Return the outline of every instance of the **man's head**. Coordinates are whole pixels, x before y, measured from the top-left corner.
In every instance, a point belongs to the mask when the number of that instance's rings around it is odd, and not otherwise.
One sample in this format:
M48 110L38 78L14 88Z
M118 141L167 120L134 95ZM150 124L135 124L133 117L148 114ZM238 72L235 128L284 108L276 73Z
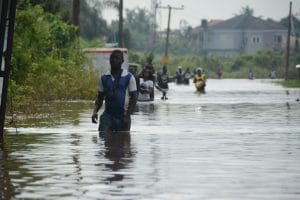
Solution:
M137 66L132 64L129 64L128 69L128 71L132 73L133 74L135 74L137 71Z
M178 71L181 72L182 72L182 67L180 66L178 66Z
M113 50L110 56L110 60L111 68L112 70L121 69L122 64L124 61L124 59L122 51L118 50L114 50L114 52Z
M201 68L197 68L197 74L200 75L201 75L203 70Z
M145 69L143 72L143 78L149 78L151 74L151 71L149 69Z
M162 73L167 73L167 69L166 65L164 65L162 71L164 72Z

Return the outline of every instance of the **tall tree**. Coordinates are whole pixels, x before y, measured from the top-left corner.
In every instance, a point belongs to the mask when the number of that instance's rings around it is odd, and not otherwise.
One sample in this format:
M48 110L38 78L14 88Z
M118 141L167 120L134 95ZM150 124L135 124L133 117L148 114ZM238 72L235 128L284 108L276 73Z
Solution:
M42 6L45 11L57 15L59 15L61 19L69 24L73 23L72 22L71 16L71 12L69 0L29 0L29 3L33 5L38 5ZM27 1L19 1L18 3L19 7L22 6L23 3L27 3Z
M149 11L140 8L136 8L136 9L129 10L131 9L126 9L126 15L125 24L132 30L138 31L138 32L146 34L146 33L148 34L150 32L151 18Z
M80 17L79 19L80 15L80 0L73 0L73 8L72 17L72 21L75 26L77 26L78 30L77 28L77 34L79 34L80 26L79 21Z
M80 26L81 26L80 30L80 34L83 38L91 40L92 39L98 38L98 39L109 35L110 32L106 22L103 18L102 15L102 11L104 6L101 2L94 0L89 0L88 2L86 1L81 1L80 4Z
M292 33L294 36L294 34L298 37L300 37L300 20L296 17L292 15L291 21L293 29L292 28ZM289 23L289 18L288 16L284 18L283 17L280 21L280 25L281 24L285 27L287 28Z
M38 5L42 6L45 11L60 16L61 19L69 24L73 24L72 6L76 4L77 10L80 11L80 18L77 11L73 12L74 14L77 13L77 20L80 20L74 23L80 25L80 35L84 38L90 40L97 38L102 38L105 36L109 35L109 32L106 21L103 19L102 15L103 5L101 1L97 0L87 0L89 1L81 0L71 0L73 1L67 0L28 0L33 5ZM18 6L22 8L27 2L27 0L19 1ZM80 8L77 7L80 6Z
M124 46L123 41L123 0L118 0L120 1L114 0L104 0L103 3L107 6L118 10L119 16L118 32L119 40L119 47L123 47Z
M134 9L126 9L126 17L124 21L124 26L130 30L130 34L132 39L130 41L130 47L136 50L141 51L148 50L149 46L149 42L152 41L150 36L151 28L151 17L150 13L146 9L136 8Z
M252 9L247 5L246 7L242 7L240 13L240 14L245 15L251 15L251 17L254 13L254 10Z

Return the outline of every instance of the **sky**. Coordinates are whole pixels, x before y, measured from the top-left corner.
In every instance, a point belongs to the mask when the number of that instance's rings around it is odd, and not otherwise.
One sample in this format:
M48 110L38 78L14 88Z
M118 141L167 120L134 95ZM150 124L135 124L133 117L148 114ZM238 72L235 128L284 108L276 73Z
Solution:
M300 0L157 0L157 2L161 2L161 6L181 7L183 4L184 8L183 10L172 10L171 15L171 29L178 29L181 20L185 20L193 27L200 25L203 18L208 20L215 19L221 19L225 20L234 17L235 14L239 14L242 7L246 7L247 5L254 10L254 16L258 17L262 17L264 19L271 18L278 21L284 17L288 16L289 10L289 2L292 2L292 13L297 14L300 19ZM133 9L137 7L141 8L145 8L151 11L151 0L123 0L124 4L124 9ZM159 9L157 15L157 22L161 29L165 29L167 27L168 13L168 9ZM112 9L108 9L103 13L103 17L110 22L113 19L118 19L118 13Z

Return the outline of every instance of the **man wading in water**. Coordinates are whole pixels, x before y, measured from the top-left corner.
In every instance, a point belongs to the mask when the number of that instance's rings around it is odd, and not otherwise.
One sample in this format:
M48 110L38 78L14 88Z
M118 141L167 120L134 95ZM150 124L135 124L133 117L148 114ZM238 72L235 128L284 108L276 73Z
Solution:
M98 116L98 112L103 104L103 100L105 100L105 109L100 117L99 124L99 135L102 136L113 133L117 131L130 131L131 123L131 118L130 116L133 112L136 104L137 98L137 89L136 82L134 76L125 69L121 68L122 64L124 61L123 53L119 50L114 50L110 56L110 60L111 70L104 74L99 81L99 85L98 94L95 102L95 106L92 117L92 122L97 124Z

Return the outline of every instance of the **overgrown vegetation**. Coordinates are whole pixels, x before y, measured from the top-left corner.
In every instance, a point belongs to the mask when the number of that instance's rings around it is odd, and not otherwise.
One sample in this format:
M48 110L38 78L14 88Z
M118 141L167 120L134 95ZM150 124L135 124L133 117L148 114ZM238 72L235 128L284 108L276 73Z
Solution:
M79 45L79 39L76 33L76 27L66 24L58 17L52 14L44 12L43 8L39 5L33 6L29 4L19 4L16 14L16 20L14 38L12 61L11 80L9 86L9 100L8 111L19 110L32 112L37 102L45 102L55 100L93 99L95 95L98 76L98 72L91 66L84 65L85 61Z
M184 69L188 68L192 71L199 67L203 68L208 78L215 78L217 77L216 73L219 68L223 71L223 78L247 78L250 69L253 72L256 78L268 78L271 71L275 70L278 78L283 78L285 70L285 52L264 51L260 51L253 54L242 54L229 58L225 58L218 56L204 57L206 56L188 55L174 54L170 55L170 62L167 66L170 75L174 75L176 71L178 66L182 66ZM289 71L289 78L294 80L297 76L296 67L295 69L296 64L300 63L300 54L292 54L290 58ZM129 54L130 61L137 63L145 63L148 52L143 54L135 54L133 53ZM155 56L154 65L157 71L162 68L163 64L161 60L161 55L156 54Z
M286 87L293 88L300 88L300 80L288 80L284 81L282 81L279 83Z

